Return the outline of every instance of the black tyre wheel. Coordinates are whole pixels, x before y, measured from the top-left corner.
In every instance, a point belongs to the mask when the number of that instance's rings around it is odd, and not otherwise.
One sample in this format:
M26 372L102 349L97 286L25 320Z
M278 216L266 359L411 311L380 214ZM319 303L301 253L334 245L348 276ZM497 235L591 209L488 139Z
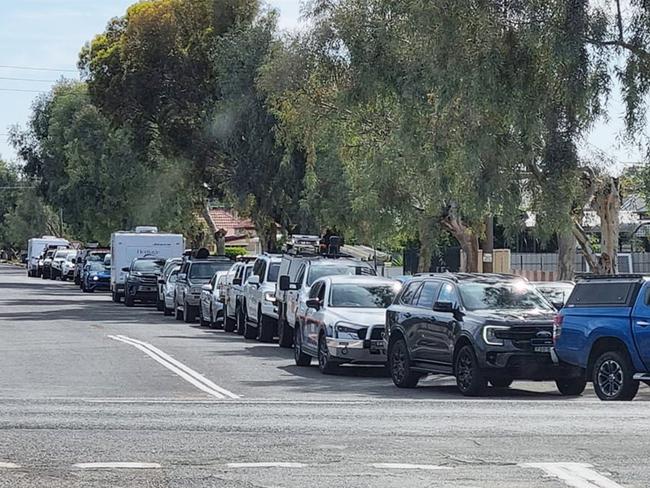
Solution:
M280 316L278 323L278 342L280 347L285 348L290 348L293 344L294 332L285 319Z
M461 349L456 357L455 366L454 370L456 378L457 385L462 394L466 396L479 396L483 394L487 386L487 380L480 369L478 363L476 356L473 349L470 345L464 345Z
M244 338L247 339L256 339L258 334L258 330L257 328L253 326L252 322L248 319L247 314L244 317L245 326L244 327Z
M124 302L127 307L133 307L134 305L134 298L127 293L125 296L125 302Z
M491 378L490 377L489 382L493 387L498 388L508 388L512 385L513 381L513 379L512 378L504 377L498 377L496 378Z
M209 324L204 318L202 305L200 305L199 308L199 322L201 327L207 327Z
M163 308L163 315L166 316L171 316L173 314L173 310L168 308L165 305Z
M618 351L608 351L601 354L595 361L592 373L592 380L596 394L602 401L630 401L635 397L639 387L639 382L633 379L634 372L629 359L626 354Z
M164 301L160 300L159 297L158 297L156 301L156 305L157 311L164 311L165 305L164 306Z
M577 378L570 378L560 379L556 380L556 385L560 393L565 396L579 396L583 393L587 383L586 377L579 377Z
M309 355L304 353L302 349L302 343L300 327L295 327L294 350L294 359L296 365L302 367L306 367L311 365L312 357Z
M389 351L388 366L393 383L400 388L415 388L419 381L421 375L412 370L410 357L406 343L401 337L390 345Z
M183 321L184 319L184 314L176 305L174 310L175 314L175 319L178 321Z
M258 317L258 341L265 343L272 343L275 337L275 321L269 317L263 315L260 310Z
M337 372L339 366L337 362L331 358L327 345L325 334L321 334L319 338L318 347L318 360L319 370L324 374L333 374Z
M224 328L225 332L234 332L234 331L236 327L236 323L235 319L232 318L227 315L227 309L228 308L224 307Z
M242 307L239 307L237 313L236 312L237 322L236 333L243 336L245 332L245 316Z
M186 302L184 302L183 317L184 322L187 323L194 323L196 319L196 314Z

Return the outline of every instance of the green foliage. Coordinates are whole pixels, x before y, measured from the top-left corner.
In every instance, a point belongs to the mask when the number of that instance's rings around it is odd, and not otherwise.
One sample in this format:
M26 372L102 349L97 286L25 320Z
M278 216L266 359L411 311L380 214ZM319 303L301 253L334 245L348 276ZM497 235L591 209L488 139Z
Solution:
M229 258L234 260L235 259L240 256L243 256L249 254L248 250L246 248L242 247L226 247L225 251L225 255Z

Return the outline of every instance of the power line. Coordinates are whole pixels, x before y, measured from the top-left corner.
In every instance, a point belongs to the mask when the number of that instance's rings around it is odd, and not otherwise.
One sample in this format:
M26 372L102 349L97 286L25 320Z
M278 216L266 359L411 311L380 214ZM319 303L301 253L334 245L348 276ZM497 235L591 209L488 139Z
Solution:
M56 80L34 79L24 78L4 77L0 77L0 80L18 81L33 82L54 83L58 81Z
M0 68L14 69L19 70L44 71L51 72L78 72L74 69L60 69L40 67L12 66L14 65L0 65Z
M43 93L48 90L32 90L18 89L14 89L0 88L0 91L11 92L15 92L34 93Z

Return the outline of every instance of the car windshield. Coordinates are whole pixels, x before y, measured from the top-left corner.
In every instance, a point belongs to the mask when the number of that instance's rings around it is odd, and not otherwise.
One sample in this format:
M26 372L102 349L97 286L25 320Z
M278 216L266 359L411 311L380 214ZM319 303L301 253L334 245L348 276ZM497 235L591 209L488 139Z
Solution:
M86 257L86 261L96 261L103 262L105 259L105 255L91 254L90 254Z
M55 255L53 256L56 258L65 258L73 251L57 251Z
M311 286L317 279L328 276L345 275L375 275L374 271L371 267L350 263L352 264L330 265L314 265L310 268L307 279L307 285Z
M333 284L331 288L331 293L330 306L334 308L386 308L391 305L398 290L397 286L389 285L365 284Z
M224 262L207 262L205 263L196 263L191 266L189 277L194 280L209 280L213 277L216 272L220 271L224 271L229 269L232 263Z
M463 303L468 310L507 309L527 310L538 309L552 311L552 308L533 286L523 281L516 282L480 282L462 283L458 286Z
M106 266L100 261L92 261L88 263L89 270L92 271L98 271L98 272L106 270Z
M142 272L155 272L160 270L161 266L158 261L149 259L145 259L141 260L138 260L133 263L133 271Z
M69 255L68 253L66 260L69 261L73 261L76 257L77 256L76 253L70 253Z
M280 266L280 263L271 263L269 267L268 273L266 281L271 282L276 282L278 278Z

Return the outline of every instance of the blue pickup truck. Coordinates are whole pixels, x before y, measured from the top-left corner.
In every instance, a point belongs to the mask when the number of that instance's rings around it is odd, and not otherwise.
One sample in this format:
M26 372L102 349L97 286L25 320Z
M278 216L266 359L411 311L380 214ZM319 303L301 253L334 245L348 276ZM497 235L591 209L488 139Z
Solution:
M636 396L640 381L650 382L650 277L635 275L620 275L607 277L591 277L579 280L566 305L557 316L554 325L554 352L560 362L579 367L584 371L586 380L591 381L599 398L606 401L631 400Z

